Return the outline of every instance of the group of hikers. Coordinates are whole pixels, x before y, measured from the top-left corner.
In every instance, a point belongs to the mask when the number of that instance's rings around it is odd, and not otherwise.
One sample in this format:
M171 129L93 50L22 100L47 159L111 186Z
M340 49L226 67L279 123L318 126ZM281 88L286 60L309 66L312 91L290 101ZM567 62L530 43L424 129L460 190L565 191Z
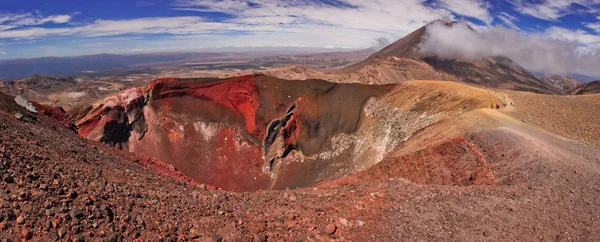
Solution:
M500 104L496 103L491 103L491 109L500 109ZM506 108L507 104L502 104L503 108ZM511 101L511 106L515 106L514 105Z
M493 110L495 106L495 109L499 109L500 107L500 105L496 103L497 104L492 103L491 106L491 107ZM505 104L504 106L506 106Z

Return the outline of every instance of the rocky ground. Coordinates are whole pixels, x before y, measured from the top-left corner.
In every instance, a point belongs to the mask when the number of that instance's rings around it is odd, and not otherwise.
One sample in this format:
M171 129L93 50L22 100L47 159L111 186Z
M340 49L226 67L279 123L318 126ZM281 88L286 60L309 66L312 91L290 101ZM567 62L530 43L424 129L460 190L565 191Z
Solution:
M36 115L13 103L10 97L2 95L0 117L0 153L2 181L1 188L0 238L10 241L27 240L41 241L54 240L85 241L89 240L114 241L165 241L188 240L213 241L266 241L327 240L331 239L357 240L352 230L377 229L374 219L384 201L383 196L371 192L371 188L312 189L289 191L262 191L251 193L239 193L212 191L209 187L184 181L173 172L151 170L136 156L85 140L43 116ZM19 119L15 118L16 113L25 114Z
M510 115L522 121L550 131L559 135L576 140L582 140L600 148L600 114L600 94L569 96L559 96L506 91L507 102L513 102L516 108L509 112Z
M474 100L466 110L460 102L453 103L462 112L452 112L452 117L422 129L377 165L360 173L331 181L325 181L312 188L238 193L215 190L209 186L193 183L169 166L83 139L41 113L34 114L15 104L11 96L0 95L0 239L11 241L27 240L42 241L348 241L442 240L446 241L555 240L598 241L600 234L600 151L586 143L563 138L511 117L513 110L469 109L479 101ZM446 179L424 179L410 168L411 162L425 170L424 174L446 174ZM481 182L455 182L469 180L469 170L489 169ZM443 107L439 104L427 106L415 100L413 108L427 110ZM451 162L465 162L467 168L456 172Z

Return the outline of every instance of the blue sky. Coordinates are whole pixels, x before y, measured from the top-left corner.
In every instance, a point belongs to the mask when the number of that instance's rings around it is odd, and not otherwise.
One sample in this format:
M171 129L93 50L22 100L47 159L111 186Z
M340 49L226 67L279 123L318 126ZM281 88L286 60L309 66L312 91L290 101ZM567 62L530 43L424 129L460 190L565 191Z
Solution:
M600 0L517 0L495 1L471 0L381 0L375 1L353 0L292 0L284 1L262 0L127 0L82 1L78 0L17 0L19 1L0 1L0 59L24 58L48 56L67 56L89 54L192 50L220 47L269 46L283 48L290 46L306 47L358 49L373 46L380 37L393 41L436 19L464 20L480 32L494 31L499 28L507 28L523 35L564 42L578 47L572 51L587 53L597 51L600 46Z

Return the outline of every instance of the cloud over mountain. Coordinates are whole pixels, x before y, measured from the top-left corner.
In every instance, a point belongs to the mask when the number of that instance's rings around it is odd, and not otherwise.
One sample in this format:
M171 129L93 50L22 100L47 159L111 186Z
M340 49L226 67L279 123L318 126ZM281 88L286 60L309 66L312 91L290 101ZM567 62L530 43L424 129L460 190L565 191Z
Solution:
M506 56L512 59L531 70L543 72L547 74L565 74L571 72L578 72L598 74L598 63L600 63L600 51L596 48L583 46L576 38L570 39L562 39L552 38L552 32L557 30L550 30L546 33L524 33L502 27L495 27L486 32L479 33L474 31L464 22L460 22L449 28L441 23L437 22L427 26L426 39L421 48L421 53L432 54L445 58L453 58L476 59L492 56Z

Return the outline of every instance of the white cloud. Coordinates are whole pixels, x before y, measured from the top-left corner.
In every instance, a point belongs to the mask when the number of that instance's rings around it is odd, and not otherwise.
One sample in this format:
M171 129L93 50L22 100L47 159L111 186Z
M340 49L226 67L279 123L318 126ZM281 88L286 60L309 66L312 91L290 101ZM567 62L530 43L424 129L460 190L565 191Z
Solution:
M143 18L123 20L98 20L90 24L76 27L48 28L42 28L38 27L3 31L0 32L0 38L24 39L51 36L68 36L75 35L87 37L108 36L112 36L126 34L158 34L160 33L185 34L211 32L218 32L222 29L226 29L233 26L225 23L205 22L199 17L165 17L163 18Z
M310 32L314 26L319 26L315 34L321 34L325 31L342 35L346 33L361 33L365 35L370 35L372 39L380 37L400 37L434 20L452 16L449 11L423 5L423 0L407 0L403 1L389 0L372 1L352 0L343 1L343 6L334 6L316 2L296 0L287 1L263 0L253 1L253 6L242 0L227 0L223 1L211 0L183 0L176 3L177 9L182 9L198 11L213 11L233 14L237 17L228 21L229 23L238 24L242 26L258 28L268 31L280 31L285 32L294 29L304 29L303 32Z
M536 2L537 3L526 2L522 0L512 0L508 2L510 2L514 5L516 10L523 14L529 15L541 19L551 21L557 21L560 17L577 12L578 11L582 11L582 9L574 7L578 5L587 8L586 12L598 12L597 5L600 4L600 1L596 0L544 0Z
M53 15L45 17L38 12L33 13L13 14L0 14L0 31L3 31L15 28L29 26L33 26L40 25L48 23L62 24L67 23L71 20L72 16L68 15Z
M453 19L452 12L424 5L423 0L407 0L403 1L389 0L372 1L352 0L343 1L343 4L334 6L318 2L299 0L282 1L268 0L257 0L250 4L246 1L238 0L182 0L173 5L174 9L190 11L211 11L233 14L235 17L224 22L215 22L198 17L165 17L116 20L97 20L91 23L75 26L47 28L36 27L0 30L0 39L32 39L50 36L75 36L84 37L115 36L127 34L156 34L160 33L178 35L216 35L227 32L240 31L259 41L267 41L272 35L285 34L296 37L290 40L292 45L304 45L312 41L340 47L357 48L369 47L373 44L373 40L379 38L397 39L430 22L439 19Z
M598 34L600 34L600 22L593 22L591 23L586 23L585 26L593 30ZM600 21L600 16L599 17L598 15L597 20Z
M159 3L158 1L146 0L144 1L139 1L135 2L135 4L136 6L145 7L153 6L158 4Z
M8 53L4 52L0 52L0 55L6 55Z
M593 44L600 43L600 36L598 35L591 34L586 31L582 30L572 30L559 27L549 27L544 33L549 37L555 39L569 41L575 41L587 45Z
M507 26L511 28L516 30L520 30L520 28L514 23L519 20L515 17L505 12L503 12L496 16L496 17L503 21Z
M72 16L68 15L52 15L54 16L50 16L43 19L42 22L51 22L59 24L62 23L67 23L71 20Z
M466 23L461 22L449 28L441 24L435 24L428 27L425 41L421 49L425 54L434 54L444 58L478 59L490 56L505 56L509 57L525 67L535 71L540 71L550 74L565 74L569 72L581 72L599 75L598 64L600 60L600 50L595 45L600 43L600 39L576 32L571 34L577 36L570 39L559 38L566 32L556 35L557 29L551 30L545 33L534 33L526 34L514 30L501 27L495 27L490 32L478 33L469 29ZM580 39L589 42L587 47L582 46Z
M475 18L484 22L489 25L493 21L493 17L490 14L488 10L491 6L489 3L481 0L440 0L441 6L453 12L461 15Z

